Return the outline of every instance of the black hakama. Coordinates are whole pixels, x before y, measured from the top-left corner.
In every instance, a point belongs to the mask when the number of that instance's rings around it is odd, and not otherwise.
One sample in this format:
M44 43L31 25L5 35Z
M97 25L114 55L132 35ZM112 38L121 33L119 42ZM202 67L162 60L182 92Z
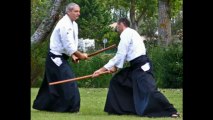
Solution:
M143 55L131 61L130 62L130 67L128 67L121 69L118 73L114 75L110 82L109 89L107 96L106 102L105 106L104 111L109 113L110 114L120 114L118 115L127 114L134 114L142 116L153 117L163 117L170 116L173 114L177 113L177 111L173 106L161 92L157 90L156 84L153 75L152 64L148 57L145 55ZM149 62L150 66L149 70L145 72L141 69L141 66L145 64L145 63Z
M59 84L49 86L48 84L51 82L55 82L61 80L70 79L75 77L75 76L72 69L67 60L69 57L65 55L61 56L55 55L49 52L47 56L46 63L45 73L43 81L35 100L33 104L33 108L39 110L51 111L56 112L78 112L80 108L80 97L79 90L77 86L77 82L70 82ZM62 64L58 67L51 59L51 58L60 57L62 61Z

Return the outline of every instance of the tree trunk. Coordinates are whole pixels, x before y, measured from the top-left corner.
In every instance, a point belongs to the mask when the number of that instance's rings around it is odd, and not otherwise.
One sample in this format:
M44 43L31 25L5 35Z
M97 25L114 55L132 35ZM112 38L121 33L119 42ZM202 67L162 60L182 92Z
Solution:
M131 27L137 31L138 31L138 23L136 19L136 15L135 10L136 12L135 7L135 3L136 5L135 0L131 0L130 13Z
M37 43L43 41L49 34L53 28L56 22L58 21L60 12L61 12L61 7L66 0L54 0L54 2L53 6L52 6L50 11L50 15L44 19L35 32L31 37L31 44Z
M159 0L158 3L159 1L158 6L159 4L158 9L158 35L159 39L158 42L159 44L164 46L168 46L171 41L171 27L170 12L169 0Z

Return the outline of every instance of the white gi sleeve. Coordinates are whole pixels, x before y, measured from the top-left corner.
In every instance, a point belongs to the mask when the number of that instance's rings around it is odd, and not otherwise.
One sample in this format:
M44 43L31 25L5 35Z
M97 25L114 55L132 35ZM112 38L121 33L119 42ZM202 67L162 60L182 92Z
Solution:
M67 55L70 56L75 52L77 51L77 49L74 39L74 35L73 28L63 26L63 27L60 28L61 41L63 46L65 50Z
M104 65L105 68L109 70L111 67L115 66L119 68L123 68L123 65L126 59L126 56L128 51L129 43L130 43L128 37L124 36L122 37L121 38L121 39L119 43L117 52L115 56L111 59L109 61L106 65Z

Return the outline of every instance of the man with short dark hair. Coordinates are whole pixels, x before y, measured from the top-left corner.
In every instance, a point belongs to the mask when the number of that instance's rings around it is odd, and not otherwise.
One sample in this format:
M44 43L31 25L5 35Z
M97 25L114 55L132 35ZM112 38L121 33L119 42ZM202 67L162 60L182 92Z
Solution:
M134 114L142 116L157 117L178 117L179 115L176 110L173 106L161 92L157 90L156 84L153 75L152 64L150 60L146 54L146 49L142 39L138 32L130 28L129 29L130 24L129 20L125 18L120 18L117 23L117 29L120 34L120 40L117 52L115 56L106 64L104 66L93 73L93 77L96 77L100 75L100 73L105 71L116 72L118 68L122 68L119 72L114 75L110 82L109 89L104 110L110 114L120 114L118 115L127 114ZM129 67L123 68L123 65L125 61L131 62Z

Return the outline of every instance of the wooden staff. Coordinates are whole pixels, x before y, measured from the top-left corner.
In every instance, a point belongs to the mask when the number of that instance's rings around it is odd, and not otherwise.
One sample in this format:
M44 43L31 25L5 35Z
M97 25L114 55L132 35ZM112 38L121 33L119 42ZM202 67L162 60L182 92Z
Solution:
M114 44L108 47L97 51L90 54L88 54L88 57L94 56L100 53L105 51L116 47L116 44ZM79 59L75 60L77 61L81 60Z
M112 45L106 48L102 49L90 54L88 54L88 57L94 56L100 53L105 51L116 47L116 44Z
M70 82L74 81L81 80L88 78L91 78L92 77L92 73L91 75L88 75L80 77L70 79L58 81L56 82L52 82L48 84L50 85L54 85L63 83ZM105 71L105 72L100 73L100 75L103 74L109 73L109 71Z

